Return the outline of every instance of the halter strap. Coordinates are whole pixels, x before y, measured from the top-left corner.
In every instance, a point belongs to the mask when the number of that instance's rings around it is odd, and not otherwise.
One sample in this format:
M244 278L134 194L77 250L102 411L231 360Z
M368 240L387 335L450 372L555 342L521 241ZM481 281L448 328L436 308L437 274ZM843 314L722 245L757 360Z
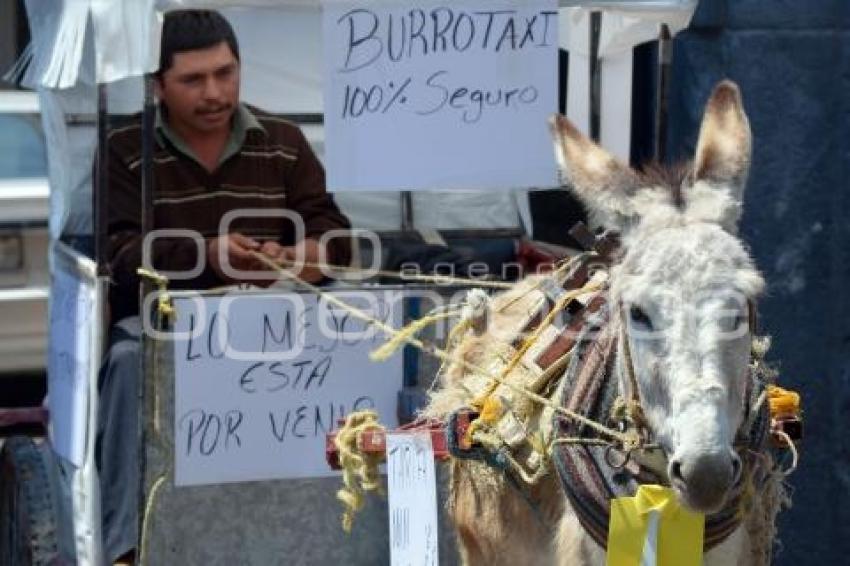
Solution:
M552 456L562 487L586 532L604 549L607 545L608 524L610 517L610 500L617 497L633 496L640 483L664 483L663 471L653 466L647 466L638 458L633 458L624 468L614 468L606 462L606 448L589 444L565 443L555 445ZM560 397L561 404L581 408L582 413L593 419L602 420L609 414L619 390L613 361L619 340L628 335L613 328L604 308L591 320L578 340L572 361L564 377L565 384ZM741 456L753 482L758 485L763 475L763 454L768 433L769 417L765 403L742 431ZM721 511L706 516L704 547L706 551L723 542L742 522L741 503L746 496L743 491L736 490ZM556 436L568 437L585 436L590 433L579 424L555 418L553 422ZM748 396L749 403L760 394L760 382L752 381Z
M624 357L624 368L626 376L627 385L629 389L626 396L628 400L634 403L638 406L640 405L640 395L632 357L629 336L626 327L627 323L624 315L621 310L621 322L619 331L621 344Z

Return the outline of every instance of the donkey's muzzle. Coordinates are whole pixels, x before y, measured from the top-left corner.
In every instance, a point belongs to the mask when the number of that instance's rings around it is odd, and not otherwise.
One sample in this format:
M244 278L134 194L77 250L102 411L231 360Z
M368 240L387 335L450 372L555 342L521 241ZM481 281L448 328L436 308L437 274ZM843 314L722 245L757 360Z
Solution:
M732 449L727 452L690 455L671 459L668 468L668 473L672 486L676 489L685 505L698 512L709 513L719 510L726 501L727 496L740 479L742 470L741 459Z

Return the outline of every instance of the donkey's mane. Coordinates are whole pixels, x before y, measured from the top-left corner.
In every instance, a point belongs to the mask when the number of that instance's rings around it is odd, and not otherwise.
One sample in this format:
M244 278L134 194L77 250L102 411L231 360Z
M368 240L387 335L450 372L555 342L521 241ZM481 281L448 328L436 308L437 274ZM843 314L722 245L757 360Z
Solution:
M693 171L693 163L689 161L668 165L655 161L651 161L643 164L637 172L642 186L660 187L669 190L672 204L681 211L686 207L683 194L683 187Z

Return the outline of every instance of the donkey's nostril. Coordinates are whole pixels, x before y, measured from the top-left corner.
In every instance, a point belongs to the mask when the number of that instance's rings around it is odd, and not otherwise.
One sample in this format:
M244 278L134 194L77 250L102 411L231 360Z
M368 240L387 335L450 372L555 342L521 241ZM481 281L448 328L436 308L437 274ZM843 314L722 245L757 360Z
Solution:
M669 460L668 473L671 487L675 488L685 504L693 510L703 513L711 513L717 511L723 504L733 484L741 474L742 465L739 457L733 452L720 451L712 453L688 454Z
M672 460L669 465L669 469L668 471L670 478L671 482L684 482L684 479L682 475L682 469L681 462L677 460Z

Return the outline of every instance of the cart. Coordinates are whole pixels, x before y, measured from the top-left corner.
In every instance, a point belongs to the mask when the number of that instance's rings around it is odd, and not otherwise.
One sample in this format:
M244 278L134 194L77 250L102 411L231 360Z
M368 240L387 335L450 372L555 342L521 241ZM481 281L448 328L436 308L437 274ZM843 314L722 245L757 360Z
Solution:
M107 292L110 279L106 259L106 167L90 170L95 154L105 155L110 116L144 110L143 167L150 167L154 105L151 74L156 68L160 14L165 10L198 5L220 8L248 5L258 12L253 19L235 8L224 13L237 25L252 26L269 19L275 7L286 12L287 32L275 34L293 48L306 53L307 65L317 61L321 7L309 0L173 2L67 2L46 6L27 1L34 41L26 83L40 90L44 123L51 149L51 273L49 393L44 407L0 413L0 426L33 426L32 432L7 438L2 449L0 560L5 564L102 564L100 502L95 455L98 397L98 373L108 334ZM374 501L358 517L356 532L347 537L339 527L340 508L336 500L337 476L272 479L258 472L248 483L238 473L227 481L194 482L178 479L174 451L180 440L176 379L172 326L165 320L154 320L155 333L144 337L142 409L142 479L138 560L145 564L389 563L386 507ZM487 236L486 249L498 257L524 233L520 222L484 226L434 231L416 213L418 194L402 193L343 196L340 204L354 216L368 216L389 240L418 230L429 238L471 240ZM577 57L569 88L587 95L571 97L565 106L585 115L592 136L606 139L600 83L605 71L599 62L606 49L600 12L562 12L559 27L586 30L586 37L573 31L569 41ZM613 34L626 28L630 44L657 38L660 22L669 22L673 32L686 26L696 2L562 2L560 8L583 6L611 12ZM400 422L409 420L430 381L419 377L436 375L437 363L406 352L394 371L375 369L388 379L390 396L399 401ZM298 70L287 118L301 123L314 145L322 145L322 115L315 91L303 94L317 73ZM425 287L408 284L396 323L413 318L462 290L463 286ZM258 302L294 296L291 291L237 291L216 295L172 294L177 304L232 299ZM276 59L280 50L249 51L258 38L241 34L244 66L262 65L264 59ZM490 212L511 209L514 217L528 214L513 195L497 194L486 204ZM150 174L143 186L144 227L153 227ZM401 289L369 281L346 289L380 294ZM454 555L452 537L440 536L441 556L450 564ZM639 32L616 19L629 17L644 23ZM315 424L318 455L324 457L324 436ZM445 207L469 211L460 195ZM527 263L548 257L525 249ZM669 42L670 27L663 25L661 39Z

